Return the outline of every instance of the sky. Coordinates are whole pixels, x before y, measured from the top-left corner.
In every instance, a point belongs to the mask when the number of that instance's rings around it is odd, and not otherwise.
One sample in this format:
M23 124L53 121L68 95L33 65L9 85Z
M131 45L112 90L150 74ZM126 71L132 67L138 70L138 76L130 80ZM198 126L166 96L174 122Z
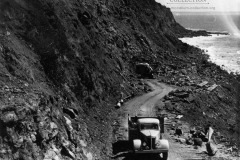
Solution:
M240 0L156 0L156 2L158 2L170 8L172 12L236 12L240 13Z

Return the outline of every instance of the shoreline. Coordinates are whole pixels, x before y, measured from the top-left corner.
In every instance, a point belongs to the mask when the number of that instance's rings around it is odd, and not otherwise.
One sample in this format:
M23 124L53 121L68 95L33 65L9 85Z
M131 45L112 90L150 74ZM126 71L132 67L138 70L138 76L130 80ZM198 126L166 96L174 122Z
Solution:
M204 128L206 124L211 124L215 131L214 136L219 144L223 145L225 147L219 149L221 153L225 153L230 147L235 147L235 143L238 143L238 139L233 135L237 133L234 127L238 119L238 109L236 96L239 94L237 88L238 86L235 81L238 75L233 75L224 70L218 65L212 62L207 61L208 57L203 54L201 49L193 46L196 50L189 57L184 55L180 58L174 57L172 59L176 58L175 63L179 67L175 67L166 64L159 75L159 81L167 84L176 86L178 89L165 97L165 109L169 112L178 115L183 115L182 121L190 124L191 128ZM227 153L232 158L239 156L235 151ZM185 65L184 63L190 63L189 65Z
M202 30L201 32L205 32L210 33L212 34L209 36L201 35L192 37L186 36L188 37L179 38L183 43L187 43L188 45L196 47L203 51L203 54L205 54L209 56L208 61L217 65L222 69L226 71L230 74L238 75L240 74L240 70L235 69L238 65L239 64L237 60L232 57L233 55L237 56L238 51L236 51L236 46L231 50L230 48L226 49L223 51L222 52L218 50L218 45L215 45L215 43L223 43L223 41L218 41L217 37L218 38L219 36L220 39L225 37L226 34L228 36L227 37L232 38L229 33L216 31L212 32L210 32Z
M223 31L213 31L201 30L197 30L189 29L185 28L186 32L187 33L183 33L179 38L190 37L190 38L194 37L205 36L211 36L212 34L221 35L230 35L230 33Z
M185 29L196 32L196 31L209 33L210 34L215 34L226 35L230 35L230 33L226 31L209 31L202 29L197 29L185 28ZM203 34L203 36L204 36L204 35Z
M214 34L223 35L230 35L230 33L226 32L212 31L206 31L210 34Z

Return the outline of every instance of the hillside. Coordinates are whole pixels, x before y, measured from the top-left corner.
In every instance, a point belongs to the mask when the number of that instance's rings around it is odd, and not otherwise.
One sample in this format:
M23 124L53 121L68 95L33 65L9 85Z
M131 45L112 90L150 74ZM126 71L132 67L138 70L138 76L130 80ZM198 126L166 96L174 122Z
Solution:
M169 9L153 0L87 0L75 1L53 0L49 1L39 0L0 0L0 8L0 105L1 125L0 140L0 159L30 159L58 158L63 159L106 159L111 153L112 140L111 125L112 113L116 112L114 106L121 97L121 92L125 98L132 93L142 92L143 88L140 84L134 69L136 62L148 62L156 71L171 66L176 69L183 68L194 61L197 65L198 74L210 74L212 69L228 78L224 82L228 83L226 92L233 100L230 105L236 104L235 90L231 88L234 78L216 66L210 67L210 71L203 72L208 63L200 50L183 43L177 37L198 35L200 34L186 30L177 23Z

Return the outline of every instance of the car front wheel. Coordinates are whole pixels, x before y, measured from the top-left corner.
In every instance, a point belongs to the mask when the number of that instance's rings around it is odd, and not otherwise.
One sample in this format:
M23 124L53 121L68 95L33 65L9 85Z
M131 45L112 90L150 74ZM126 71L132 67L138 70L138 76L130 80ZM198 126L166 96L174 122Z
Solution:
M167 160L168 158L168 152L164 152L163 154L162 152L163 156L162 160Z

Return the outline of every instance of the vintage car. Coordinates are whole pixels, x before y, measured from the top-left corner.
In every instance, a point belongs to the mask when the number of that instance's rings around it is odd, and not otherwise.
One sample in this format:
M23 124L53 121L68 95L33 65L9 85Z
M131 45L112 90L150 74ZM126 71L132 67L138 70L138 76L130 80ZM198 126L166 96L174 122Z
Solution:
M150 154L158 154L162 156L161 159L166 160L167 160L168 156L169 144L168 140L162 138L162 134L164 133L164 118L162 117L140 117L134 116L136 117L128 117L128 121L129 141L132 141L133 147L133 152L137 154L139 153Z

